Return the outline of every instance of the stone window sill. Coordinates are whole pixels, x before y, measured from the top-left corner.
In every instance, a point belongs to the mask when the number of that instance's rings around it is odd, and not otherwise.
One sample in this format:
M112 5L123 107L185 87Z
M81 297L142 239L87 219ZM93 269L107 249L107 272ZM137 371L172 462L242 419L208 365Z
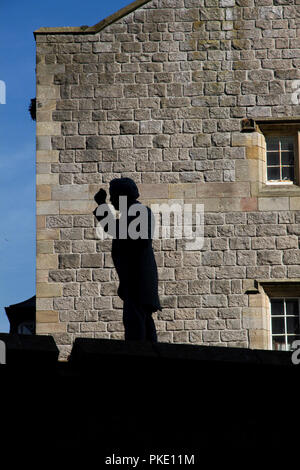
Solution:
M300 196L300 186L296 185L268 185L264 184L260 189L257 195L259 197L273 197L280 196L278 197L287 196Z

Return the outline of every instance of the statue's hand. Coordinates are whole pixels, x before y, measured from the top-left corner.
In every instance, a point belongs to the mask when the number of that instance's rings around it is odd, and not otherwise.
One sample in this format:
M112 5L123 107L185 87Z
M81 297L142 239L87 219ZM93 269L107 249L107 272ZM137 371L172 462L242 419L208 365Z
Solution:
M107 194L105 190L101 188L95 195L94 198L95 202L99 205L104 203L106 202L106 198Z

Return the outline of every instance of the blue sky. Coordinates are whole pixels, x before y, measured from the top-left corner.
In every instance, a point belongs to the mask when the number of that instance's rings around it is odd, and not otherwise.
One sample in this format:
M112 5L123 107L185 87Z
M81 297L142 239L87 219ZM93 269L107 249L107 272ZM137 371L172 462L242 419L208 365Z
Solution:
M35 44L33 31L41 27L47 27L93 25L131 2L131 0L84 0L46 0L42 2L35 0L0 0L0 79L6 83L6 104L0 104L0 209L1 213L0 230L0 332L8 332L9 326L3 307L23 301L35 294L35 123L31 120L28 110L30 99L35 97Z

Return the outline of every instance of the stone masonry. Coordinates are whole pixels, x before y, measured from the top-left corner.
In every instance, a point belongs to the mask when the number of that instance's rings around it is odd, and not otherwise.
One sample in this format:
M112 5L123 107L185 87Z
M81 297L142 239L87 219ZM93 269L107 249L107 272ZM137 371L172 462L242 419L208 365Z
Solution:
M159 275L159 287L163 311L154 314L160 341L270 349L270 318L268 296L271 288L299 294L300 270L300 186L269 186L265 184L265 142L263 126L269 123L300 130L300 105L292 99L294 81L300 79L300 0L139 0L92 27L64 28L42 28L35 32L37 50L37 334L53 334L63 359L67 357L75 337L123 339L122 302L117 295L118 280L110 257L111 241L96 238L93 195L101 186L107 190L111 178L127 176L135 180L141 193L140 201L147 204L167 202L171 199L182 199L188 203L203 203L205 212L205 243L200 251L184 251L181 240L153 240ZM242 132L241 121L251 117L256 125L252 132Z

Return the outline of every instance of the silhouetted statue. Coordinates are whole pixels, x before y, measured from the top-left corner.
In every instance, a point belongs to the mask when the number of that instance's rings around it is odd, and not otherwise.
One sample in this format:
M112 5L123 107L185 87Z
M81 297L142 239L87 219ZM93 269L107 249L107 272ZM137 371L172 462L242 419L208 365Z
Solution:
M142 205L137 199L139 195L138 189L134 181L129 178L115 178L110 183L110 202L116 210L120 210L121 215L119 219L115 219L108 206L103 206L103 215L96 214L98 207L93 213L105 231L113 235L112 246L112 257L119 279L118 295L124 301L123 310L123 322L125 330L125 340L137 340L157 342L157 335L152 313L161 309L158 291L158 280L157 267L152 246L152 239L154 231L154 217L150 208ZM128 235L128 229L132 221L137 220L139 212L134 215L128 215L129 207L141 209L133 204L139 205L148 219L146 237L132 238ZM106 192L103 188L93 197L99 206L106 203ZM122 204L120 205L119 196L127 196L127 213L122 212ZM114 219L115 227L115 232L111 233L108 223L104 220L108 216ZM123 221L125 221L126 239L122 233Z

